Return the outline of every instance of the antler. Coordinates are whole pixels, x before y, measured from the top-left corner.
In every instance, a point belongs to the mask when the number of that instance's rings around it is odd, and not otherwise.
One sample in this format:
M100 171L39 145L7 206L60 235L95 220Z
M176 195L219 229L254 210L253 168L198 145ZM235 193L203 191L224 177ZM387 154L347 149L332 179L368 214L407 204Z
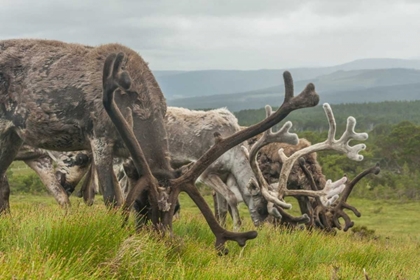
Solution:
M343 218L345 222L345 226L343 230L346 231L354 225L349 216L344 211L344 209L350 209L357 217L361 216L360 212L354 207L347 203L348 198L355 185L365 176L372 173L376 175L381 171L378 162L376 165L365 170L359 174L351 181L347 181L342 195L335 203L330 206L325 206L318 197L315 198L315 202L313 203L314 209L311 209L311 213L313 218L313 226L319 227L327 231L331 231L335 227L341 230L341 225L338 218ZM313 190L318 189L318 186L316 185L312 175L304 165L303 161L299 160L299 163L304 173L310 182L310 185Z
M258 151L264 146L274 142L280 142L287 143L292 145L296 145L299 140L297 134L288 132L292 126L292 123L289 121L284 124L280 130L274 133L271 128L265 131L259 139L253 144L249 153L246 147L242 145L242 148L246 153L252 169L253 169L255 174L262 193L265 198L269 203L268 208L269 213L279 218L281 217L274 205L276 205L286 209L291 209L292 205L278 199L278 194L273 192L264 178L262 173L258 165L257 158ZM272 115L272 109L270 105L265 106L266 114L266 118Z
M314 197L315 201L311 203L307 197L299 196L297 198L300 204L304 204L301 208L301 212L306 212L311 218L311 223L310 227L314 226L318 226L323 228L326 220L325 211L326 208L321 201L320 197ZM317 191L321 190L315 182L315 180L310 171L306 168L305 163L305 159L301 156L298 161L300 167L309 182L310 187L313 191ZM304 207L306 209L302 209ZM314 208L315 205L315 210Z
M283 201L278 198L278 194L265 180L257 161L258 151L263 147L271 143L278 142L296 145L299 141L297 134L288 132L292 126L292 122L288 121L283 125L281 129L276 132L273 132L272 128L266 130L258 140L252 146L249 152L245 146L241 146L247 155L248 159L253 170L263 195L268 202L267 207L268 213L273 216L284 221L287 219L287 221L295 223L300 222L307 222L310 218L305 214L299 217L294 217L282 210L285 209L291 209L292 205ZM272 109L270 105L265 106L266 114L266 119L272 114Z
M365 170L356 176L352 181L347 183L343 194L336 204L332 206L332 209L330 210L333 214L332 220L335 227L341 230L341 226L338 218L343 218L345 222L345 226L344 226L343 230L346 231L354 225L350 218L344 211L344 209L348 209L352 211L359 218L361 214L355 207L348 204L347 200L350 194L354 187L362 178L371 173L376 175L380 173L380 168L378 162L376 165L370 168Z
M341 138L337 140L335 139L336 129L336 122L331 108L329 104L325 103L323 107L329 122L329 131L327 140L323 142L315 144L295 152L289 158L285 155L282 148L278 152L283 163L279 178L279 197L290 196L307 195L305 196L319 197L324 205L327 205L332 203L344 189L344 183L348 180L344 177L335 182L328 180L324 189L319 191L307 190L287 190L287 182L289 175L296 160L302 156L309 153L329 149L338 151L346 154L351 159L360 161L363 160L363 156L358 153L366 148L365 144L358 144L354 146L350 146L349 143L352 140L366 140L368 137L367 133L356 133L354 129L356 122L355 118L351 117L347 118L347 124L346 129Z

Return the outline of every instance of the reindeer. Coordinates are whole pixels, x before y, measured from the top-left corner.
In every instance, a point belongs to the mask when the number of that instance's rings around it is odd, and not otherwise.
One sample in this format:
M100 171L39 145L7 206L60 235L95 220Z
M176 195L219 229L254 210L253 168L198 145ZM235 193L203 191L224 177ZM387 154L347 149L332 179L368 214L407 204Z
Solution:
M140 56L130 49L118 44L109 44L94 48L80 45L47 40L20 39L0 41L0 171L0 212L9 211L9 186L4 172L15 158L23 142L33 147L51 150L66 151L91 150L98 170L98 178L104 190L104 199L107 205L121 205L122 197L112 170L112 155L128 156L117 131L104 110L102 102L102 69L106 58L112 53L122 51L126 53L125 59L122 63L125 68L132 73L132 83L122 76L122 86L117 97L124 113L133 114L135 121L133 125L143 127L143 131L153 125L149 133L138 135L139 141L151 147L146 152L149 158L153 158L150 163L154 171L171 170L167 158L167 148L163 123L155 120L161 120L166 108L164 97L146 64ZM154 145L159 147L151 155Z
M257 155L257 159L258 165L265 180L269 185L278 183L280 172L282 167L282 163L278 150L282 148L287 157L304 148L311 146L311 142L301 137L296 145L292 145L285 143L274 142L262 147ZM303 189L310 190L312 182L318 186L319 186L316 190L322 189L326 183L326 179L321 167L317 160L317 153L313 152L304 155L297 161L293 164L287 183L287 187L290 189ZM299 205L302 214L306 214L308 218L312 217L311 207L307 204L315 199L304 196L297 196L296 199ZM262 135L258 135L248 140L248 145L252 146L254 144L262 137ZM302 220L298 222L305 223L309 228L312 224L312 219L310 220ZM289 225L287 221L285 224Z
M271 130L264 132L258 140L252 139L253 145L248 155L253 169L256 173L259 184L264 185L279 197L293 196L298 199L302 213L311 217L311 222L309 226L315 226L330 231L334 227L341 229L339 218L343 218L345 222L344 232L354 225L343 209L349 209L359 218L361 213L355 208L346 202L356 183L362 178L370 173L378 174L381 168L377 165L364 171L355 177L352 181L348 181L346 176L335 182L326 181L319 166L316 162L316 151L331 149L346 154L350 159L360 161L364 157L358 153L366 148L365 144L349 145L350 140L357 140L362 141L367 139L367 133L356 133L354 129L357 121L352 117L348 117L346 129L340 139L335 139L336 129L335 119L331 108L328 103L323 105L329 124L329 130L327 140L323 142L312 145L304 139L300 139L296 150L289 145L277 143ZM277 217L282 223L295 224L302 221L295 217L291 217L280 208L279 215ZM271 115L271 107L266 107L267 116ZM281 130L291 127L291 123L286 123ZM293 181L301 182L293 185ZM343 191L342 197L337 196ZM292 178L303 178L298 180Z

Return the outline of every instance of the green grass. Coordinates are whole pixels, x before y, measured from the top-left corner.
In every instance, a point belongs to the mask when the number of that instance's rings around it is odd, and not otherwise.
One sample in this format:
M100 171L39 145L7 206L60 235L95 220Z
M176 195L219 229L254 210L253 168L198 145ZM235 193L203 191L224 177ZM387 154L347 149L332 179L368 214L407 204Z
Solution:
M12 214L0 217L0 279L333 279L364 279L363 268L372 279L420 279L418 264L420 260L420 229L415 222L420 220L419 203L406 203L353 199L351 203L357 206L364 216L354 219L357 225L364 225L375 231L375 238L359 238L350 232L338 234L334 236L315 232L283 230L265 224L259 231L257 239L249 241L245 247L241 248L231 241L227 245L230 252L227 256L219 257L213 247L214 237L197 208L185 195L181 196L182 211L180 219L174 221L174 239L164 238L145 230L136 235L132 224L123 228L121 214L107 211L99 198L93 207L87 207L77 198L72 198L72 209L67 212L60 209L52 198L47 196L13 195L11 199ZM254 229L243 206L240 210L244 220L244 230Z
M420 201L392 201L378 200L356 199L350 199L350 203L358 208L362 214L362 218L355 218L356 225L363 225L373 229L382 236L395 237L393 238L404 237L416 238L420 243L420 216L419 212L420 208Z
M10 168L15 176L25 175L29 175L32 174L36 175L36 173L22 161L14 161L9 168Z

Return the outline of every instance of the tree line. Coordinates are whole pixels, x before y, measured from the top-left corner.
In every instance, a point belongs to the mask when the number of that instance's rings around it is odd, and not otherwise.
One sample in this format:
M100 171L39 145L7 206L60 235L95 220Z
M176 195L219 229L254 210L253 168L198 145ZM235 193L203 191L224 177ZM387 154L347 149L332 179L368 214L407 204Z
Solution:
M354 116L357 120L357 128L365 130L371 130L375 127L382 124L395 124L404 121L409 121L415 124L420 124L420 100L414 101L390 101L375 103L367 103L335 104L331 105L338 125L342 124L345 125L348 116ZM285 120L292 121L295 131L323 131L328 130L328 123L321 105L294 111ZM265 110L263 108L255 110L242 110L234 113L239 121L240 125L249 126L265 118Z

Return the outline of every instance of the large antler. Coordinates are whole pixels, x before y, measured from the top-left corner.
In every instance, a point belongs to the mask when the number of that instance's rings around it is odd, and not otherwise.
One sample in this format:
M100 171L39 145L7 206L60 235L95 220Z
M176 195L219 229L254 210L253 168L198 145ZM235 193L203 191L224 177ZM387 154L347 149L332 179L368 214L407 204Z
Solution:
M358 144L354 146L350 146L349 143L352 140L366 140L368 137L367 133L356 133L354 130L356 122L355 118L351 117L347 118L347 124L346 129L341 138L337 140L335 139L336 129L336 122L331 108L329 104L325 103L323 107L329 122L329 128L328 137L326 141L309 146L294 153L288 157L285 155L283 149L279 149L279 155L283 163L279 178L278 193L279 191L279 198L283 198L285 196L295 196L302 195L315 197L319 197L324 205L329 205L338 198L338 194L344 190L344 184L347 180L346 176L335 182L328 180L325 187L321 190L317 191L309 190L291 190L287 189L287 182L289 175L296 160L306 154L313 152L330 149L346 154L351 159L359 161L363 160L363 156L358 153L366 148L365 144Z
M266 130L258 140L252 146L249 153L245 146L241 146L246 153L252 169L253 169L262 193L268 203L267 208L268 212L273 216L279 219L286 219L291 222L297 223L298 222L306 222L310 219L305 215L298 217L294 217L284 212L283 209L291 209L291 205L278 198L278 193L274 191L270 185L266 181L258 165L257 158L258 151L263 147L271 143L278 142L296 145L299 140L297 134L288 132L292 126L292 122L287 121L278 132L273 132L272 128ZM266 119L272 115L272 108L268 104L265 108L266 112Z
M285 97L283 103L274 114L272 114L263 121L226 138L222 138L216 133L217 140L215 145L210 148L182 177L172 180L172 186L179 186L180 190L186 192L194 201L199 207L203 214L208 211L211 213L211 211L193 184L203 171L216 159L229 149L258 134L270 128L285 118L291 112L296 109L314 106L318 103L319 97L316 92L313 84L309 84L298 96L294 97L293 88L293 82L290 73L286 71L283 75L285 83ZM205 217L216 237L216 247L223 248L223 244L228 240L236 240L240 246L245 245L244 240L256 237L256 231L254 237L251 233L235 233L229 232L219 226L212 214L209 218L206 213Z
M281 121L291 112L298 109L316 106L319 101L319 97L315 90L313 83L309 83L303 91L298 96L294 97L293 82L291 74L286 70L283 75L285 87L285 95L283 104L279 107L277 111L259 123L238 132L226 138L218 138L221 140L218 143L210 148L183 177L184 179L193 180L197 179L204 170L215 160L225 152L231 148L256 135L259 134L275 125Z
M274 133L271 128L265 131L259 139L254 144L249 152L246 147L242 146L243 149L247 155L249 161L251 166L255 173L258 183L261 188L261 191L266 200L270 203L268 206L270 213L275 210L273 204L281 207L287 209L291 208L292 205L278 199L277 193L273 193L265 179L259 167L258 168L257 155L259 150L266 145L270 143L277 142L287 143L295 146L298 142L298 136L294 133L290 133L289 131L293 124L289 121L287 121L280 130ZM269 117L272 113L271 105L265 107L266 111L266 117Z
M133 131L130 127L117 106L114 101L114 91L119 87L120 87L126 90L130 88L131 84L131 79L129 75L126 71L120 71L122 61L124 57L123 53L109 55L105 62L103 70L103 104L108 114L113 122L131 155L135 166L139 174L142 174L142 177L128 195L123 207L125 211L130 211L135 199L145 190L149 190L149 197L152 210L152 221L155 226L158 226L159 222L158 217L158 182L152 174L143 152L138 142L137 141Z

